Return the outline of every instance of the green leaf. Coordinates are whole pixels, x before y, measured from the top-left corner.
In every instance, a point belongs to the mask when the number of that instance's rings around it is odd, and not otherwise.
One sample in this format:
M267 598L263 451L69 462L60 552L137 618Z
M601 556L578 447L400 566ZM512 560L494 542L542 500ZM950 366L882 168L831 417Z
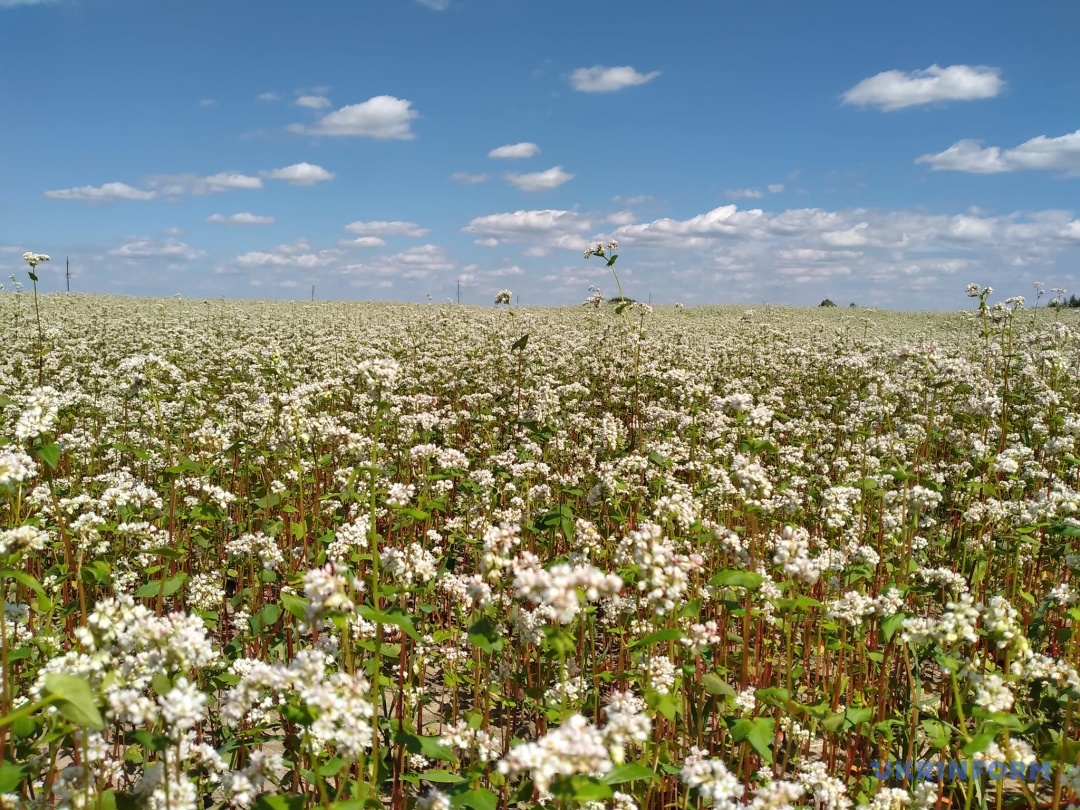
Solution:
M862 708L848 708L845 713L847 722L853 727L857 726L862 723L868 722L872 719L874 710L872 707L864 707Z
M496 810L498 803L498 796L487 788L479 787L456 795L451 798L452 807L466 807L475 810Z
M455 784L467 781L465 778L457 774L443 770L429 771L417 775L419 779L434 783L440 783Z
M776 707L786 708L791 700L790 694L786 688L780 687L770 687L756 690L755 695L758 700L764 704Z
M52 443L36 448L36 454L47 464L50 469L55 469L57 465L61 451L60 445Z
M602 777L601 781L605 784L610 785L622 784L633 781L644 780L652 780L658 778L658 774L648 767L635 763L625 763L614 768Z
M306 797L302 795L273 794L275 795L264 795L257 798L253 806L253 810L303 810L306 803Z
M11 794L16 792L16 789L24 777L29 771L29 766L26 764L14 764L9 761L5 761L0 767L0 794Z
M51 673L45 676L44 684L47 695L52 696L59 712L67 719L79 725L99 729L105 726L97 705L97 700L88 682L83 678L62 673Z
M923 719L920 724L927 733L930 739L930 743L934 751L940 751L950 744L950 735L948 727L943 722L931 719Z
M132 737L142 745L145 750L160 753L166 751L172 746L177 745L177 741L163 734L155 733L144 729L133 732Z
M164 581L160 580L151 581L146 583L137 590L135 596L139 598L155 598L159 593L165 596L171 595L179 590L187 578L187 573L180 573L173 577Z
M163 671L159 670L152 675L151 682L155 692L159 695L164 696L168 694L172 689L173 685L167 674Z
M420 736L399 731L395 736L395 742L404 747L407 752L414 754L419 754L429 759L452 762L457 761L450 747L441 743L439 737L431 736Z
M712 586L733 587L740 587L753 590L759 587L764 580L763 576L754 572L739 570L725 570L719 572L710 579L708 584Z
M773 758L770 746L774 737L774 718L759 717L754 720L750 731L746 738L757 753L768 763L773 763Z
M287 704L281 708L281 715L291 722L304 727L308 727L312 725L316 718L311 708L306 705L298 705Z
M647 646L658 643L682 639L685 634L681 629L675 628L671 628L654 632L640 639L636 640L628 646L632 648Z
M735 697L735 689L716 673L709 673L702 677L702 684L708 694L717 696L721 695Z
M573 801L581 804L592 801L601 801L612 797L614 792L611 787L594 778L581 775L555 777L550 790L553 796L563 801Z
M512 350L521 350L525 348L528 342L529 338L529 334L526 333L517 340L512 344Z
M261 609L249 618L249 625L253 635L258 635L266 628L272 627L280 618L282 611L281 607L273 603L265 603Z
M651 690L646 693L646 704L671 722L674 722L676 717L681 711L681 707L676 702L671 694L662 694Z
M505 644L505 639L501 637L493 624L485 617L474 623L468 630L468 638L473 645L489 653L495 653L501 651Z
M31 589L39 596L44 597L45 592L38 580L28 573L18 570L17 569L0 569L0 579L7 578L13 579Z
M903 612L899 612L884 619L881 624L881 628L886 641L889 641L902 626L904 620L909 617Z
M375 623L388 624L399 627L405 635L415 640L420 640L420 636L415 627L413 617L399 607L392 607L384 611L377 610L369 605L361 605L358 609L358 613L364 618Z
M301 620L305 620L306 608L310 603L307 599L288 592L282 592L280 596L282 604L286 611L296 618Z
M650 452L648 457L649 461L658 466L663 467L671 466L671 461L665 457L661 455L656 451Z
M970 756L987 750L991 744L995 741L997 735L993 733L976 734L967 744L963 746L962 751L965 755Z

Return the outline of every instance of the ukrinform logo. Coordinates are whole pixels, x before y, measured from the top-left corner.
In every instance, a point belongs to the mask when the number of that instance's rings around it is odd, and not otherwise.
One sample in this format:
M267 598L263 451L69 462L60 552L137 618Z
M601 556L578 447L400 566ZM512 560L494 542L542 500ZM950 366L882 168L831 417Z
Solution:
M935 781L940 782L957 780L967 781L985 776L994 781L1005 779L1033 782L1039 778L1052 779L1054 773L1050 763L993 761L989 760L955 761L879 761L875 760L870 763L872 775L881 780Z

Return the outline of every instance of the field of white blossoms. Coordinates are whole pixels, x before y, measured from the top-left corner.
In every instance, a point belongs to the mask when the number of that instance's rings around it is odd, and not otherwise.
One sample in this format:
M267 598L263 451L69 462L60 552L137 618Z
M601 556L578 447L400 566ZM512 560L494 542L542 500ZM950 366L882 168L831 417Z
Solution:
M733 810L1067 807L1080 789L1080 324L1074 311L994 304L991 291L975 289L970 313L908 314L849 309L623 307L601 302L565 309L335 303L255 303L33 294L0 292L0 670L0 807L183 810L194 808L322 808L717 807ZM877 778L872 762L1036 763L1033 779L994 779L971 768L966 779Z

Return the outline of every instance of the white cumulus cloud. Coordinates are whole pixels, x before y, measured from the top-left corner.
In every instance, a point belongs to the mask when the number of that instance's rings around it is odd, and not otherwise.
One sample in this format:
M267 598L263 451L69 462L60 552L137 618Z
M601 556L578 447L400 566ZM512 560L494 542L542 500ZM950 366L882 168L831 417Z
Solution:
M305 162L301 162L281 168L260 172L263 177L274 180L283 180L292 185L312 185L316 183L333 179L335 175L322 167Z
M384 246L387 242L383 239L376 236L361 236L350 240L340 240L339 245L366 248L371 248Z
M571 76L571 82L575 90L592 93L617 91L626 87L640 85L648 82L660 75L660 71L655 71L645 74L639 72L630 66L608 67L598 65L587 68L580 68L574 71Z
M295 100L295 105L315 110L325 109L331 106L331 101L324 96L318 95L301 95Z
M1080 174L1080 129L1072 133L1056 137L1037 136L1013 148L1005 149L994 146L984 147L980 141L967 139L959 141L940 153L923 155L915 162L930 165L933 170L949 170L973 173L999 173L1026 170L1041 170L1058 171L1073 175Z
M109 251L109 255L130 260L156 258L162 258L174 261L190 261L201 258L206 255L204 251L198 250L183 242L172 238L161 241L157 241L147 238L137 238Z
M488 181L491 177L485 173L456 172L450 176L454 181L469 185L473 185L482 183Z
M109 202L113 200L151 200L157 197L157 192L151 191L142 191L123 183L107 183L102 186L79 186L75 188L64 188L45 192L45 196L53 200L76 200L80 202Z
M407 140L415 137L410 128L411 122L420 114L411 107L413 102L382 94L361 103L348 105L325 115L313 127L297 124L289 127L290 131L307 134L334 136L364 136L383 140L400 139Z
M526 255L535 257L545 256L551 248L568 249L578 252L591 240L585 234L593 225L589 218L575 211L544 209L540 210L520 210L515 212L499 213L474 218L461 230L476 237L477 244L493 247L491 240L499 242L527 242Z
M232 215L214 214L207 218L207 222L237 225L263 225L272 224L275 219L271 216L262 216L247 212L241 212Z
M725 192L726 196L730 199L756 199L764 197L764 193L760 189L746 188L745 189L729 190Z
M355 221L344 226L345 231L353 234L371 236L403 236L417 238L425 235L430 231L419 227L415 222L401 221Z
M53 199L69 200L89 202L102 202L118 200L149 200L157 197L156 192L140 190L120 182L106 183L99 187L87 186L45 191L43 196Z
M562 166L555 166L545 171L525 174L514 174L510 173L506 175L506 180L516 187L527 192L535 192L552 190L572 180L575 175L564 171Z
M905 72L894 70L882 72L861 81L843 94L843 103L861 106L875 106L887 111L936 102L975 100L993 98L1005 87L998 68L979 66L955 65L942 68L935 64L924 70Z
M173 197L187 194L198 196L235 190L247 190L263 188L260 177L249 176L239 172L227 171L201 177L195 174L156 175L146 179L146 184L164 196Z
M522 142L520 143L504 145L493 149L488 153L488 158L505 159L520 159L532 157L541 151L537 144L530 142Z

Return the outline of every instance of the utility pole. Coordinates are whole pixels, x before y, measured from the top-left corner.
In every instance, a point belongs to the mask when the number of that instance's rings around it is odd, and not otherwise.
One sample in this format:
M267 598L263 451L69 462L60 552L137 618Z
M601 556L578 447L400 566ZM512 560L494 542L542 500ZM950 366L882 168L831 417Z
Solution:
M70 264L69 259L67 256L65 259L66 269L65 273L66 279L66 289L69 294L70 292Z
M460 305L461 301L461 295L460 291L461 283L459 278L457 281L457 304Z
M311 301L314 302L315 298L315 286L313 283L311 293Z

